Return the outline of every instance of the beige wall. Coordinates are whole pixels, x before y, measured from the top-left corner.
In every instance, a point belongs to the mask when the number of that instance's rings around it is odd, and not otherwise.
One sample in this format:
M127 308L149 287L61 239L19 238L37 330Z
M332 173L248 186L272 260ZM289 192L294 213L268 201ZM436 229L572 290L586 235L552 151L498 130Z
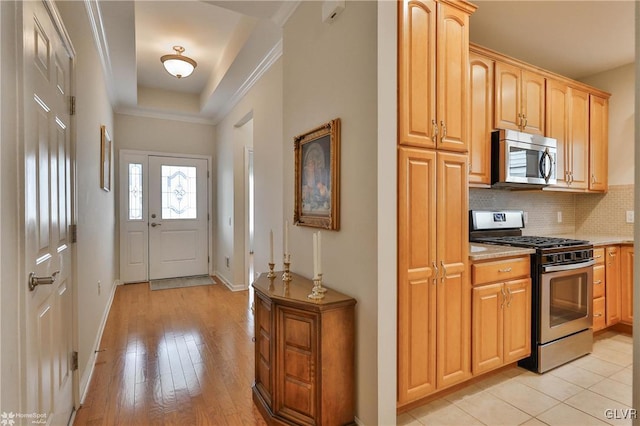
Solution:
M277 60L243 98L216 126L217 173L216 178L217 191L216 238L216 273L234 288L241 288L246 285L244 281L245 261L245 186L244 157L245 147L254 146L255 216L254 262L256 272L263 272L267 270L269 243L268 237L270 228L274 233L275 253L282 253L282 208L282 103L282 60ZM280 258L276 255L277 268L281 268ZM228 255L231 267L226 267L225 259Z
M631 63L627 65L586 78L581 81L612 94L609 103L609 154L608 158L609 172L609 185L624 185L633 184L634 180L634 120L635 116L634 97L636 84L635 79L635 64Z
M332 24L322 23L321 2L302 2L284 26L284 135L282 143L284 148L284 217L292 222L294 191L294 164L293 137L339 116L342 122L340 223L340 231L322 231L322 269L326 285L352 296L357 300L356 315L356 415L363 424L378 425L377 412L378 384L377 344L378 302L377 249L377 4L373 2L347 2L345 9ZM314 228L290 226L290 246L292 270L307 277L312 275L312 235Z

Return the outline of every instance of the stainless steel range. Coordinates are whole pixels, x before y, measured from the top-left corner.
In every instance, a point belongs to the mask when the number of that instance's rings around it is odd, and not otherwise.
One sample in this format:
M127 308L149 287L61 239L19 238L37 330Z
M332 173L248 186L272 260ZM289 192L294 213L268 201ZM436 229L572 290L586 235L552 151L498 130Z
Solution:
M470 215L470 241L530 248L537 250L531 257L532 299L532 353L530 357L518 362L521 366L540 373L544 372L591 352L593 340L592 324L593 320L592 304L593 266L595 262L593 258L593 245L587 241L563 238L547 237L523 236L524 216L523 211L487 211L471 210Z

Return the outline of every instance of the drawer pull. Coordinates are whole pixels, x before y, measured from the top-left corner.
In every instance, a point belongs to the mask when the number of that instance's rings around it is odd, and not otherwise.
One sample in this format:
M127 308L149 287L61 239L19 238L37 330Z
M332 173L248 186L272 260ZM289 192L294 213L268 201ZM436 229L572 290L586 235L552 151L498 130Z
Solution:
M512 271L512 267L508 267L506 268L497 270L500 272L510 272Z
M594 317L600 317L604 314L601 313L594 313Z
M503 298L503 300L501 304L501 309L504 309L505 302L507 301L507 295L506 295L504 287L503 288L502 286L501 291Z
M602 280L597 280L593 282L594 285L601 284L602 284Z
M602 255L601 255L600 255L593 256L597 259L602 257Z

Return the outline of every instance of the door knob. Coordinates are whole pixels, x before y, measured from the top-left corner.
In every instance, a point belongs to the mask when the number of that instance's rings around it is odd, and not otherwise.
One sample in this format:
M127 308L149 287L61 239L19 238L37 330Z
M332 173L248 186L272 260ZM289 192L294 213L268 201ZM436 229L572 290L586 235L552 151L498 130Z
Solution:
M38 285L49 285L53 284L56 280L57 276L60 272L59 270L54 272L51 276L43 277L37 277L34 272L30 272L28 280L29 290L33 292Z
M161 224L159 223L152 222L151 225L152 227L161 226Z

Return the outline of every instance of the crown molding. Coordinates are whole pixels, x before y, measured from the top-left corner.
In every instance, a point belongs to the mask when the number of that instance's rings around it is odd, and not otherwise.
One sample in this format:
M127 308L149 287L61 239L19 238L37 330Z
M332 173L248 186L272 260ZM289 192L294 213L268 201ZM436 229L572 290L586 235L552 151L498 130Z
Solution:
M211 119L211 118L193 115L176 113L157 110L146 108L119 107L115 111L116 114L127 115L148 118L178 121L196 124L213 125L218 124Z
M102 16L98 0L84 0L84 2L91 30L97 53L101 63L105 80L107 92L112 106L117 103L116 96L115 85L112 70L112 65Z

